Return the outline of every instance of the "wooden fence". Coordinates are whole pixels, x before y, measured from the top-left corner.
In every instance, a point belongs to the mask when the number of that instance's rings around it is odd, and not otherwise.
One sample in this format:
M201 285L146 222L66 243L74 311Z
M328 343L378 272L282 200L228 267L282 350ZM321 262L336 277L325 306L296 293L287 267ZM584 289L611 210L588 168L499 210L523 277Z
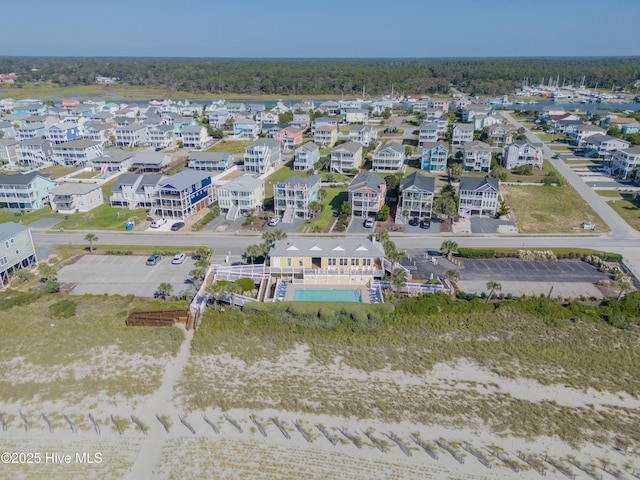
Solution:
M171 310L145 311L132 312L128 317L126 321L126 326L173 326L177 321L186 322L189 315L189 309L173 309Z

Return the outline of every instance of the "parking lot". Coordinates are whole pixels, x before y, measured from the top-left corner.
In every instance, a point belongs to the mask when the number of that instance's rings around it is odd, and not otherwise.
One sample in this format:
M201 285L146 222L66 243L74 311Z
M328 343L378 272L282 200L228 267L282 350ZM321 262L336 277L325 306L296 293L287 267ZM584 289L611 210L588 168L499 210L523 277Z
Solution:
M598 281L609 277L587 263L580 261L525 261L513 259L476 260L464 259L462 263L462 267L459 271L461 289L469 293L477 293L488 292L486 285L488 281L495 281L501 284L502 293L520 296L524 294L531 295L548 294L553 286L552 295L575 298L581 296L596 297L601 298L602 294L595 285Z
M76 262L61 269L58 275L58 280L63 286L70 287L71 293L79 295L86 294L113 294L126 295L131 294L142 297L153 297L160 283L167 282L173 286L173 293L176 294L190 286L186 282L189 277L189 272L194 269L194 260L187 256L183 263L177 265L171 264L172 257L164 257L154 266L146 266L147 256L85 255Z

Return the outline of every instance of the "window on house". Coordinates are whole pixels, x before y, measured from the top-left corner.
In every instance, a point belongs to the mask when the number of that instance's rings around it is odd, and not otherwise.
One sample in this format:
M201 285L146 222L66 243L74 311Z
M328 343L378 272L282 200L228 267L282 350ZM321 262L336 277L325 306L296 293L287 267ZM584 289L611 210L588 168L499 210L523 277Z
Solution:
M328 265L331 266L336 266L336 258L328 258Z
M289 257L287 259L287 266L290 267L292 266L292 259L293 258Z

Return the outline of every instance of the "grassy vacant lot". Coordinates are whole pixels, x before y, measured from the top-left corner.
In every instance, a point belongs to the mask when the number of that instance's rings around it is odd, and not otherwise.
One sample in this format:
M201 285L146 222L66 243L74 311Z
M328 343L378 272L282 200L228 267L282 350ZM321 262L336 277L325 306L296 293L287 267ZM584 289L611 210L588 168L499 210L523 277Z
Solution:
M517 174L512 171L507 171L507 177L506 182L538 183L542 182L544 177L551 172L558 172L551 164L548 160L544 160L542 169L538 169L534 168L532 175L521 175Z
M265 186L265 197L269 198L274 196L274 184L284 181L293 176L297 174L302 177L308 177L310 173L303 171L293 171L293 160L290 160L275 171L266 179Z
M574 189L566 185L561 187L545 186L524 186L502 185L501 190L519 228L522 233L571 233L573 228L581 228L582 222L591 222L596 224L597 232L608 231L608 228L603 221L595 212L578 194Z
M0 294L0 308L2 319L0 323L0 363L5 373L0 381L0 402L43 400L53 400L77 402L103 394L112 399L118 396L130 397L149 394L159 386L162 371L160 361L163 357L175 355L185 335L177 328L127 328L123 322L133 309L171 308L173 302L155 302L129 297L111 296L95 296L73 297L64 294L38 295L8 291ZM142 365L137 359L150 359Z
M342 203L348 199L348 193L345 188L335 187L325 187L322 189L326 192L326 196L322 202L324 207L323 211L319 215L317 219L307 224L303 224L300 231L307 232L311 232L315 230L324 231L328 231L331 222L333 221L334 213L340 210Z
M244 153L246 147L254 143L253 141L241 140L223 140L206 150L212 152L229 152L235 154Z
M640 373L640 334L635 325L623 330L603 322L602 308L612 308L607 314L630 318L640 299L637 294L625 307L613 300L610 307L589 307L576 303L563 308L552 300L537 299L493 305L478 301L453 301L441 295L398 301L395 309L370 307L363 315L337 315L341 305L269 305L254 313L235 310L222 313L207 311L194 338L191 362L180 385L185 402L195 409L216 408L278 409L392 421L459 426L484 425L497 432L532 438L542 435L556 435L574 445L595 437L601 442L613 434L640 442L640 413L620 406L599 408L567 405L560 400L533 401L505 393L497 383L481 383L451 378L439 383L431 378L432 367L443 363L470 362L500 378L518 382L528 379L559 389L566 388L640 394L637 379Z
M65 166L49 166L39 171L43 174L48 175L53 179L57 179L64 176L79 170L79 167Z
M596 193L607 198L609 206L613 209L630 225L635 229L640 231L640 201L635 198L635 193L625 193L614 191L607 191L597 190Z

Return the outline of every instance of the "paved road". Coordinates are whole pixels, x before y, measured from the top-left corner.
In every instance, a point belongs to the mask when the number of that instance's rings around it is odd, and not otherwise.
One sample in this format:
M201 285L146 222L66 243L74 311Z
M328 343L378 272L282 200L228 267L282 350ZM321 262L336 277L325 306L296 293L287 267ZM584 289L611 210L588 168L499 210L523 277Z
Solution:
M617 238L624 237L632 239L640 240L640 234L627 224L607 203L604 198L600 196L589 187L585 183L562 159L556 159L552 158L555 153L544 144L544 154L554 166L568 182L584 199L596 212L611 229L611 236ZM528 139L533 142L537 142L544 143L530 130L524 125L518 121L508 112L502 111L501 113L507 120L518 128L524 128Z

